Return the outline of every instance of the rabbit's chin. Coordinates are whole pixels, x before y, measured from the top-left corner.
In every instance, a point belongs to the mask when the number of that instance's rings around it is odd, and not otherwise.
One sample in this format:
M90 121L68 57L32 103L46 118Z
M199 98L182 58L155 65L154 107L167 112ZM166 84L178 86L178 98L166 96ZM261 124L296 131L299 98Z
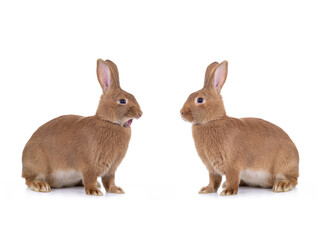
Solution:
M133 121L133 119L130 119L122 125L125 127L130 127Z

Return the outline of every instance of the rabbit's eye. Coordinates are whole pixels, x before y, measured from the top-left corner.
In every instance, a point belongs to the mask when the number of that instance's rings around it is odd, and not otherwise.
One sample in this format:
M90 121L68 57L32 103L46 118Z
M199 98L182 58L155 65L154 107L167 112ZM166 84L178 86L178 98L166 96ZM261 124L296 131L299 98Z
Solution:
M198 98L197 99L197 103L203 103L204 101L204 99L200 97Z
M124 99L120 99L119 102L121 104L126 104L126 100Z

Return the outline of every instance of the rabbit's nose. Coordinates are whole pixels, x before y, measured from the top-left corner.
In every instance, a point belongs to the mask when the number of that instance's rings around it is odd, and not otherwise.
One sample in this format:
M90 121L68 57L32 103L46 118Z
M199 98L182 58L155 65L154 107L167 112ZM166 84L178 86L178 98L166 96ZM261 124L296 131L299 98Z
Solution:
M181 115L184 115L184 111L182 109L180 112Z
M137 110L137 117L135 118L139 119L143 114L144 113L140 110Z

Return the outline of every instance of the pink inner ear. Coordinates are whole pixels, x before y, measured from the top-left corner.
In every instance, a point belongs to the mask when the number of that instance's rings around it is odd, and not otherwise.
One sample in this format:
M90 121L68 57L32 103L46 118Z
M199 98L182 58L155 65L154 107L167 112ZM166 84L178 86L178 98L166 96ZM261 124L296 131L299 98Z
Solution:
M223 64L219 66L216 70L214 75L214 79L213 83L215 87L216 90L219 91L221 86L225 80L226 76L226 68L225 64Z
M103 86L103 90L106 91L109 87L111 83L110 72L110 71L106 64L102 63L99 63L98 72L99 76L99 80L102 86Z

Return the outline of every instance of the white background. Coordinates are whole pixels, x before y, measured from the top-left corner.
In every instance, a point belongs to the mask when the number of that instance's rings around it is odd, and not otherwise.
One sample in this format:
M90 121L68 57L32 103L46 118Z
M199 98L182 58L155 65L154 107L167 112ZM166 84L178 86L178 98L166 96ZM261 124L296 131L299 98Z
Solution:
M247 239L318 238L318 112L318 69L319 39L318 30L319 16L316 1L181 1L53 1L0 1L0 84L1 123L0 178L0 239L92 239L96 238L119 239L231 239L243 237ZM36 193L27 189L21 176L21 155L24 146L34 131L42 124L55 117L65 114L91 115L95 114L101 90L96 77L96 58L110 59L118 65L122 88L135 95L144 113L143 118L132 123L132 136L128 152L117 172L116 181L127 193L123 195L107 194L102 197L85 196L83 188L59 189L47 194ZM276 194L267 189L240 188L238 196L222 197L218 194L198 195L199 188L208 184L208 172L197 155L191 134L191 125L181 120L179 112L188 95L202 87L206 66L212 62L229 60L229 74L222 93L228 115L235 117L259 117L275 123L286 131L298 147L300 155L300 180L296 189L287 193Z

